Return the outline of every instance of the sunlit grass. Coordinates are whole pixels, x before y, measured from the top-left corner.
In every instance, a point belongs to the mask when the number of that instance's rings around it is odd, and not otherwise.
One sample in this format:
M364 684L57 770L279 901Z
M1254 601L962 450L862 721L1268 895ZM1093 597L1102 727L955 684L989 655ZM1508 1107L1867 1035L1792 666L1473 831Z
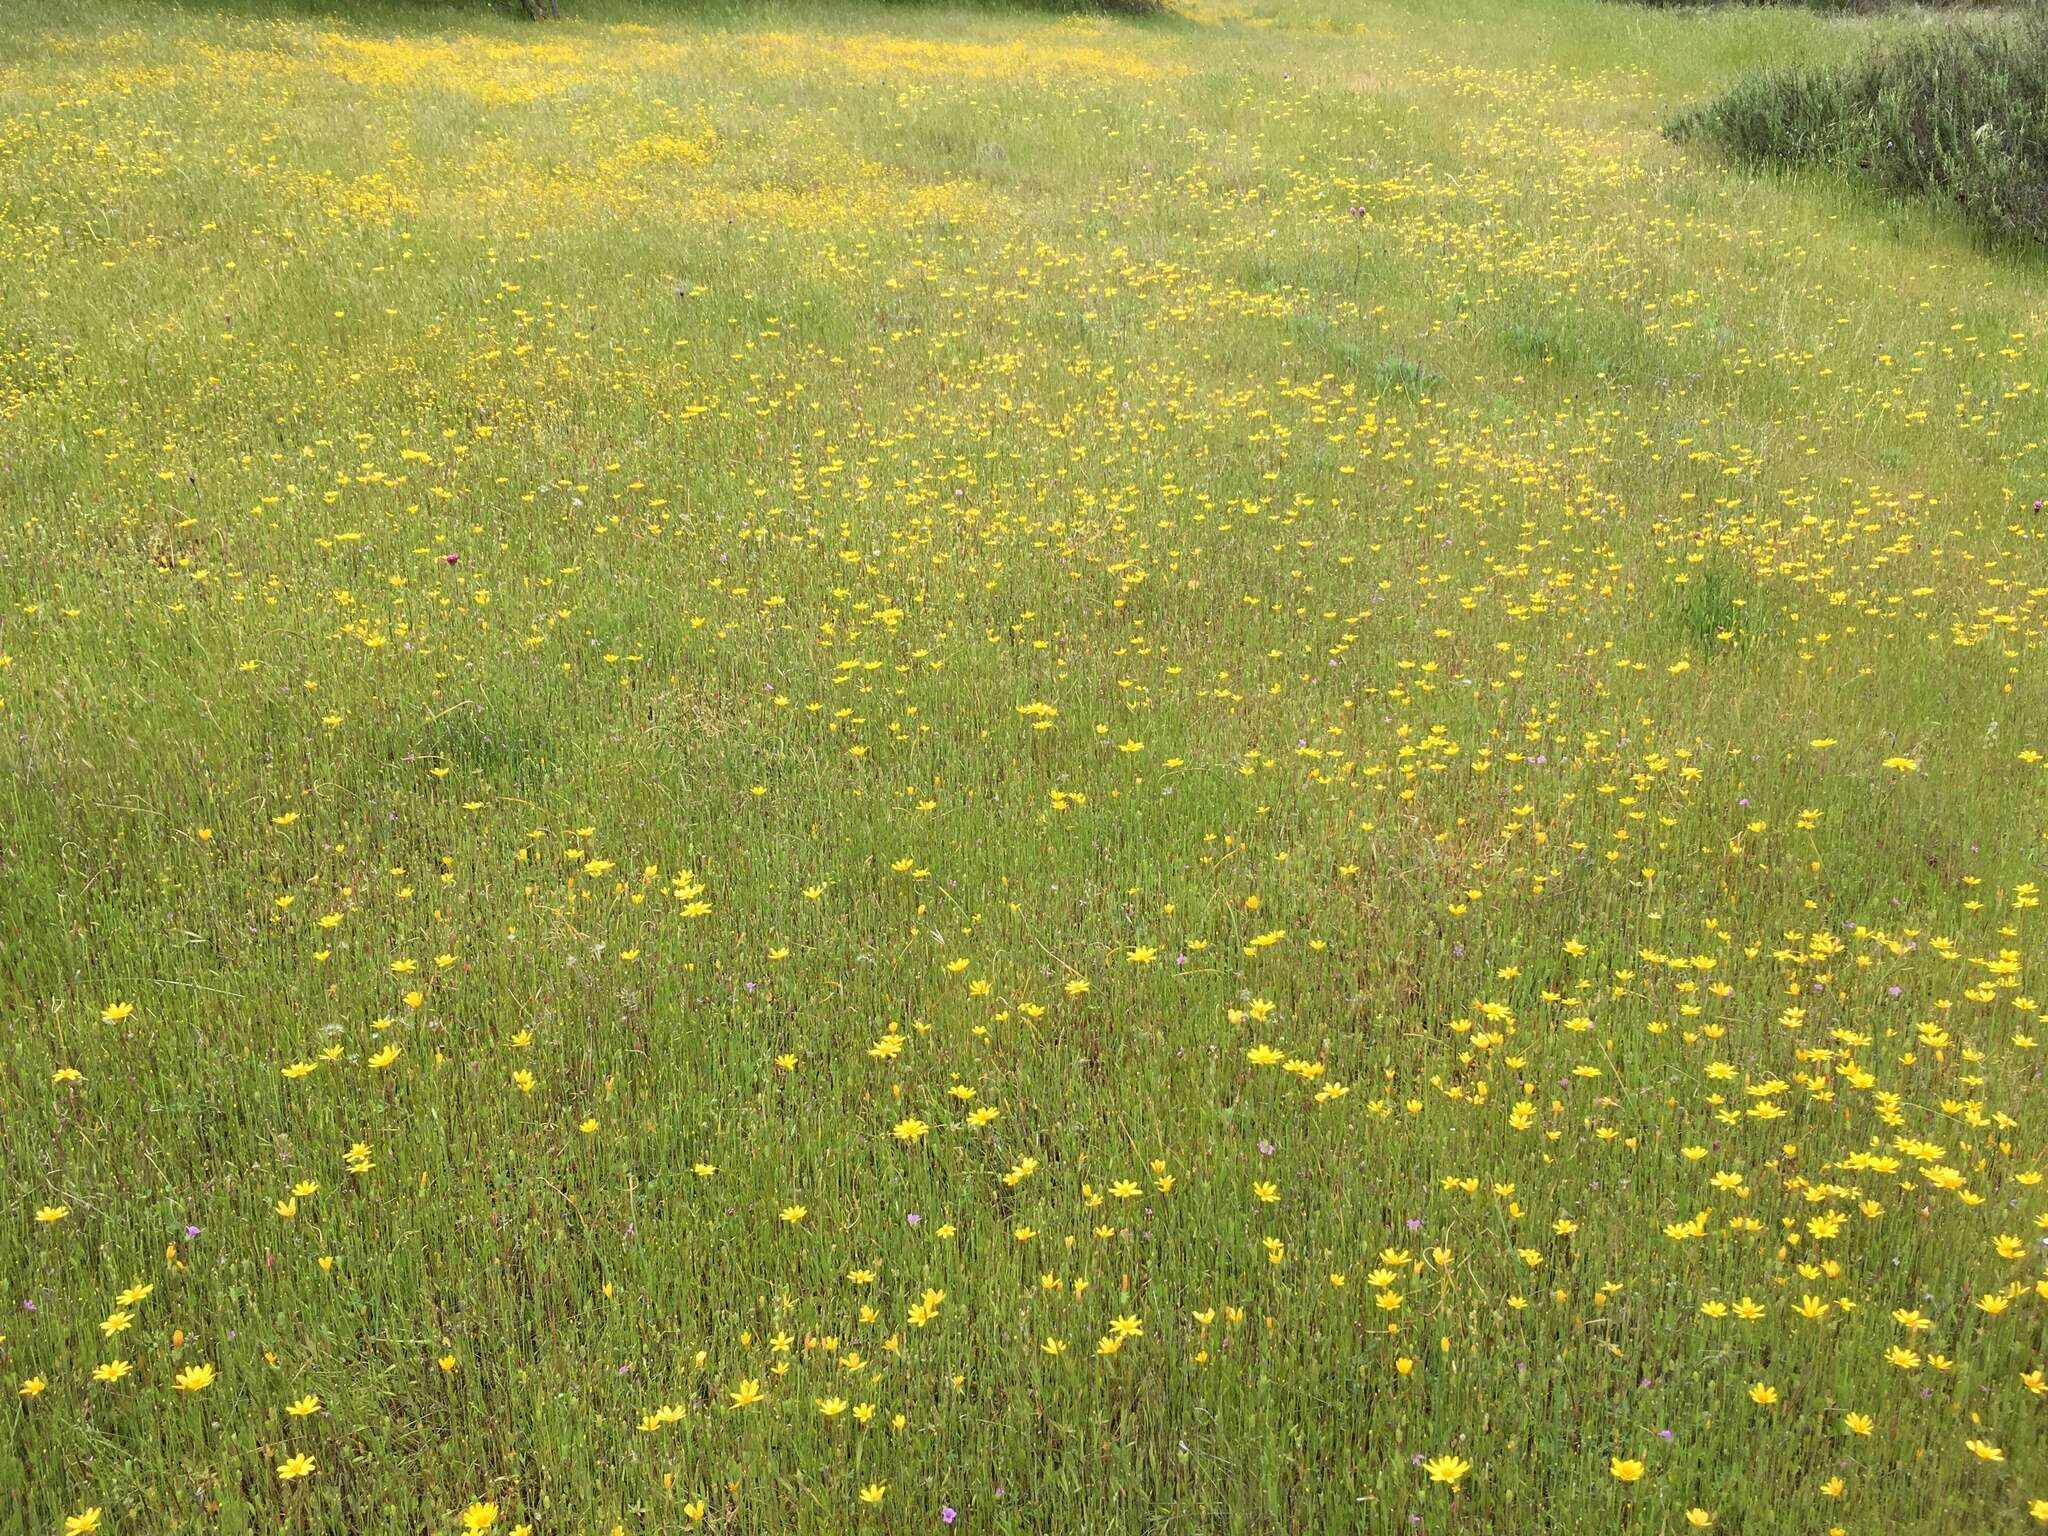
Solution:
M1689 157L1658 125L1758 63L1851 51L1859 28L1788 13L1661 14L1603 5L1205 6L1145 24L942 9L576 12L558 25L395 9L363 22L78 3L0 36L0 986L11 1042L0 1078L0 1362L11 1380L0 1503L23 1531L892 1530L2021 1531L2041 1517L2047 1276L2033 953L2044 824L2042 270L1940 219Z

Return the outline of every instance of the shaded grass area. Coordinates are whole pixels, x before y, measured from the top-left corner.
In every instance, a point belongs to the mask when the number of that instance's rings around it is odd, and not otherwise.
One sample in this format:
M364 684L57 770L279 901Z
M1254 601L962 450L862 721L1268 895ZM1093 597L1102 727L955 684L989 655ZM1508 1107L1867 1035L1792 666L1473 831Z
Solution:
M1851 63L1779 70L1743 78L1711 102L1674 120L1669 130L1675 140L1710 142L1746 164L1825 167L1891 195L1948 200L1995 239L2048 244L2048 14L2036 13L2015 26L1982 28L1960 23L1890 41Z

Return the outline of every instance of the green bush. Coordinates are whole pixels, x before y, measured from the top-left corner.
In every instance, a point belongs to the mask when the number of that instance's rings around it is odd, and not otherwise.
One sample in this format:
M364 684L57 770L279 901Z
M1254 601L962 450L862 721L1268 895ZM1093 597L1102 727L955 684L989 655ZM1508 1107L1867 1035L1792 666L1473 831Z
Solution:
M1708 141L1745 163L1830 167L1896 196L1932 195L1952 201L1994 237L2048 244L2048 18L2038 14L2020 23L1982 27L1953 23L1887 43L1859 61L1838 66L1784 70L1745 78L1715 100L1673 121L1668 130L1674 139Z
M1908 4L1952 10L1991 9L2005 4L2007 0L1633 0L1636 3L1662 9L1695 8L1736 5L1756 6L1782 6L1838 15L1865 15L1902 9Z

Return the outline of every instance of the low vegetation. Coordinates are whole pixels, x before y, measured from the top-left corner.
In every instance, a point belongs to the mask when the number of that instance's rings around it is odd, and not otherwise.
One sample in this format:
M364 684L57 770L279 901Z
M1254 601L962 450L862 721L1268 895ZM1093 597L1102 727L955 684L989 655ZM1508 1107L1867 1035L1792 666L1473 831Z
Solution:
M1789 10L1619 14L1602 0L1198 0L1170 26L994 7L585 3L541 27L505 10L64 0L0 27L0 1532L35 1536L1083 1536L1087 1533L2020 1536L2048 1517L2048 873L2048 332L2041 263L1942 234L1910 246L1811 177L1755 177L1664 139L1672 104L1863 28Z
M1837 17L1865 17L1888 13L1934 10L1944 11L1993 10L2009 5L2011 0L1630 0L1635 4L1666 10L1691 10L1718 7L1780 7L1804 10Z
M1955 23L1899 35L1852 62L1783 68L1747 77L1671 125L1674 138L1709 142L1746 164L1825 168L1892 196L1933 197L1953 204L1968 220L1999 239L2048 245L2048 19L2038 15L2012 24Z

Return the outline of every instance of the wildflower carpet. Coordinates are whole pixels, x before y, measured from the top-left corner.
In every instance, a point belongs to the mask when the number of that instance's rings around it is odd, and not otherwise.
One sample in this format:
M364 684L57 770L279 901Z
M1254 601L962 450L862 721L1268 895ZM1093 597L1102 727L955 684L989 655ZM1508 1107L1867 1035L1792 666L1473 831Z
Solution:
M1764 60L1845 57L1877 23L1509 1L1218 4L1142 23L905 8L692 12L588 6L545 28L470 10L218 12L87 0L17 14L0 42L0 1370L0 1526L22 1532L1487 1531L2022 1532L2048 1515L2048 1242L2040 1004L2048 546L2043 269L1924 211L1747 173L1665 140L1660 124Z

